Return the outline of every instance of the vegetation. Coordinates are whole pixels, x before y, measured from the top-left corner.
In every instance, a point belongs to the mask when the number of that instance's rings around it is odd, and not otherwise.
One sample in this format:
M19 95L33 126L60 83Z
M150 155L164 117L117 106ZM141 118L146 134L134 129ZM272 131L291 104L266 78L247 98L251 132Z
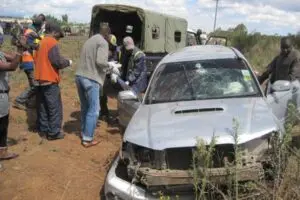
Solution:
M227 30L218 29L214 32L210 34L215 35L223 36L227 37L229 41L228 43L242 52L247 58L250 62L253 68L258 71L262 72L265 68L271 61L279 52L280 48L280 36L276 35L272 36L266 35L256 32L249 33L247 27L243 24L239 24L234 28L230 28ZM296 48L300 49L300 32L295 35L289 34L293 39L295 43Z

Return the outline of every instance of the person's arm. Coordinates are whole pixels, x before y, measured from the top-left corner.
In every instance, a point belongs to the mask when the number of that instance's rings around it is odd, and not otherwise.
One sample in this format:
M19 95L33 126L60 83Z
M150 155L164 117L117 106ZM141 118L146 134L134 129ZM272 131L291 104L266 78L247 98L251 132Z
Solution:
M0 61L0 71L12 71L16 70L21 59L21 55L19 51L14 57L11 62L6 62Z
M129 79L131 80L127 80L130 82L131 86L132 84L140 82L145 76L146 72L147 74L147 69L145 61L145 56L143 55L141 55L137 57L134 62L135 62L135 66L136 66L132 73L132 74Z
M96 65L99 66L104 67L104 71L105 71L109 70L108 57L108 45L107 45L103 43L101 44L100 45L97 50L96 61Z
M300 81L300 59L298 56L292 63L290 67L289 79L292 81L297 80L295 79L299 79Z
M9 62L13 61L14 57L15 59L15 54L3 52L4 55L7 61Z
M277 57L272 60L272 61L267 67L266 71L261 74L263 75L258 76L258 80L261 85L265 80L266 80L270 77L269 76L275 68L276 63L277 59Z
M60 53L59 49L57 45L56 45L50 49L48 55L48 60L49 58L51 65L52 63L52 66L58 69L62 69L70 66L71 65L71 61L62 57Z

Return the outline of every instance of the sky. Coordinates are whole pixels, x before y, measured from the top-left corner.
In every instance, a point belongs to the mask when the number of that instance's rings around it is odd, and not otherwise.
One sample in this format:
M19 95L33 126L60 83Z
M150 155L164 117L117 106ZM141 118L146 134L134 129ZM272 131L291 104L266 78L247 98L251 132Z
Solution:
M91 17L91 10L94 4L109 3L113 3L137 6L148 9L185 18L188 20L188 26L193 29L201 29L208 32L213 30L216 0L0 0L0 15L19 16L31 16L39 13L50 14L59 17L63 14L68 14L70 22L89 22ZM247 27L249 32L260 32L266 34L274 34L285 35L289 33L297 33L300 29L300 0L220 0L219 3L217 21L217 28L226 29L230 27L234 27L243 22Z

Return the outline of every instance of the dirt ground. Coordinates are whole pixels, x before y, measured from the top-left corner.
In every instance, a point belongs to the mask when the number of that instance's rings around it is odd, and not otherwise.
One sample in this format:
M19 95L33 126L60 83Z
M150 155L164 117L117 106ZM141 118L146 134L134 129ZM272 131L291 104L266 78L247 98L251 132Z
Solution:
M99 125L96 131L96 138L100 139L101 143L97 146L86 149L81 146L79 136L78 138L80 123L79 119L80 111L78 98L72 76L67 79L63 78L62 84L62 90L64 117L63 131L66 133L65 139L58 141L49 141L41 139L38 134L27 130L30 125L34 124L35 118L34 111L25 112L11 107L10 116L9 134L10 144L9 150L20 154L19 158L13 160L0 162L5 166L4 172L0 172L0 200L7 200L78 200L87 200L101 199L100 192L102 189L108 166L120 147L121 141L121 137L116 127L108 127L105 122L99 121ZM12 102L26 85L26 81L13 81L11 96ZM109 108L115 112L116 107L116 99L109 99Z

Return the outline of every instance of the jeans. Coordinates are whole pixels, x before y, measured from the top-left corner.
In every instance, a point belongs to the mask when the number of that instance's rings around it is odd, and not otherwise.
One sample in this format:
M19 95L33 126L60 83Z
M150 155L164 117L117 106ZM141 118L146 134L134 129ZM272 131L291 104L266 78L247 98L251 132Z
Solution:
M81 128L82 140L85 141L92 141L94 137L94 132L97 125L97 121L99 116L100 105L99 100L99 93L101 86L98 82L89 79L81 76L76 76L75 81L77 86L78 94L80 99L81 109Z
M39 132L47 134L49 136L54 136L60 133L62 124L63 116L62 103L60 89L58 84L50 84L52 85L38 86L37 89L37 96L36 100L37 106L37 128Z
M32 98L36 93L36 83L35 83L33 70L24 70L25 73L27 77L29 84L29 88L28 88L24 91L16 98L16 102L23 105L28 103L28 100Z
M0 147L6 147L7 145L7 137L8 131L9 119L9 115L7 115L0 118Z

